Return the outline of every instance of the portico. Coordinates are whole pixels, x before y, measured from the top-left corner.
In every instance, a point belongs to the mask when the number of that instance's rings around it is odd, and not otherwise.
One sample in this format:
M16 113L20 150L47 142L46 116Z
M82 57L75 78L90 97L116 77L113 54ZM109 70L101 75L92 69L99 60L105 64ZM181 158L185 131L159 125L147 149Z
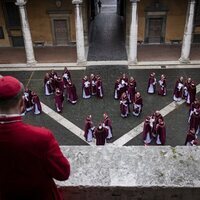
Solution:
M35 51L37 48L57 46L66 46L76 48L76 62L80 65L86 65L87 61L88 43L90 46L90 37L93 31L91 28L95 26L94 21L98 16L96 0L70 0L64 1L60 0L50 3L45 0L41 2L36 2L32 0L27 1L23 0L2 0L3 12L0 12L0 47L16 47L24 45L27 65L35 65L37 62L37 55ZM134 65L141 61L137 52L142 50L144 45L170 45L177 46L182 45L181 52L177 61L186 64L190 62L191 52L191 46L193 42L198 42L200 31L199 17L198 12L200 5L199 0L183 0L181 4L177 3L167 3L170 1L156 0L149 1L145 0L121 0L116 3L116 13L122 20L123 27L120 31L125 33L124 44L128 55L126 60L130 65ZM10 12L14 13L15 21L11 18ZM113 60L112 56L107 55L108 60ZM18 9L20 23L18 22L17 11ZM105 5L108 11L110 5ZM96 61L98 61L98 56L94 56ZM104 18L109 24L109 19ZM102 46L105 45L102 41ZM68 56L67 51L65 56ZM116 41L113 45L117 43Z

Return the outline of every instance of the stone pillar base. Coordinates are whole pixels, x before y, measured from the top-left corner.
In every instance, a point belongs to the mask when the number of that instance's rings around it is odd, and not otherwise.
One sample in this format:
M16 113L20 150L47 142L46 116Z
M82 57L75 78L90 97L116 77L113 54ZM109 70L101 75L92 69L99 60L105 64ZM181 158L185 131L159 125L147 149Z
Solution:
M77 65L80 66L86 66L87 65L87 61L81 61L83 60L79 61L81 60L77 60Z
M128 65L136 65L138 63L137 60L137 59L133 60L128 60Z
M27 66L30 67L35 66L37 63L37 61L35 60L31 61L27 61Z
M180 57L179 62L185 64L189 64L190 63L190 59L188 58L186 58Z

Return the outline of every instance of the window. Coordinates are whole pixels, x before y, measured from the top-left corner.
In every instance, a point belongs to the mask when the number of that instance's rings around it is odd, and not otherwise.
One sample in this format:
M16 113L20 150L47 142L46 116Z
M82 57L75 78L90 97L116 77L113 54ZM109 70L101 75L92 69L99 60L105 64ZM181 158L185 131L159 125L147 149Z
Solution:
M196 4L195 7L196 5L195 12L194 25L196 26L200 26L200 0L196 0Z
M21 27L20 19L19 10L18 6L14 4L16 3L14 2L5 2L5 7L7 15L8 27L11 28L17 28Z

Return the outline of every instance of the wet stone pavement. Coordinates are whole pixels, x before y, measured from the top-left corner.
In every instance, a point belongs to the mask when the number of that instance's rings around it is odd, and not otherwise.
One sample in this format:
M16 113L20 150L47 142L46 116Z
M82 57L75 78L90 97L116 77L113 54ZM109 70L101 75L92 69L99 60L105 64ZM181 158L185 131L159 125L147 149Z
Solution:
M99 60L97 61L106 60L127 60L127 56L125 46L125 42L123 24L122 18L118 15L115 13L116 7L109 7L109 4L107 8L103 6L102 7L101 13L97 15L91 24L90 39L88 58L88 61L94 61Z
M161 109L169 104L173 101L172 98L175 81L181 74L184 78L191 77L198 85L200 82L200 69L157 69L153 71L156 73L157 80L161 74L165 74L167 78L167 89L168 93L167 96L163 97L156 95L150 95L146 93L148 76L153 70L144 70L140 69L128 70L127 66L102 66L100 67L92 66L86 68L86 70L71 71L72 79L76 86L79 99L76 105L71 105L65 101L64 105L64 109L61 115L83 130L85 117L90 113L93 117L94 124L96 125L103 120L103 113L107 112L111 118L113 123L113 130L114 138L109 142L113 142L144 121L145 117L152 114L154 112ZM137 84L137 89L142 95L144 103L143 112L138 118L133 116L130 114L128 118L124 119L120 117L119 105L119 101L113 99L114 84L116 79L124 73L126 73L129 77L131 76L135 77ZM166 123L167 131L167 138L166 145L176 146L184 144L186 134L188 129L188 125L187 121L189 108L184 103L164 118ZM33 115L32 113L28 113L24 118L24 121L35 125L47 127L52 130L60 145L87 145L87 144L71 132L60 125L54 120L44 113L38 116ZM44 95L43 84L43 79L46 71L35 71L31 72L1 72L2 75L12 75L19 79L26 87L27 83L30 89L37 92L42 102L54 110L55 110L53 96L48 97ZM98 74L102 77L105 95L103 99L98 99L95 97L86 100L81 98L81 80L84 75L90 75L91 73ZM141 134L124 145L143 145ZM57 71L59 75L63 71ZM197 94L198 98L200 98L200 94Z

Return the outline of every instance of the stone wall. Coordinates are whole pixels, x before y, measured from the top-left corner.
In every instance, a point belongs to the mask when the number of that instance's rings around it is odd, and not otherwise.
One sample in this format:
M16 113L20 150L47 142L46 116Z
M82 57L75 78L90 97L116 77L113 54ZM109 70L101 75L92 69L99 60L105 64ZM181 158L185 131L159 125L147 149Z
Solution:
M94 147L66 146L61 148L63 152L69 160L71 164L71 174L69 180L64 182L57 182L57 183L63 192L65 199L72 200L156 200L190 200L188 199L199 200L200 192L200 147L179 147L173 148L168 146L160 147L138 147L114 147L110 145L105 147Z

